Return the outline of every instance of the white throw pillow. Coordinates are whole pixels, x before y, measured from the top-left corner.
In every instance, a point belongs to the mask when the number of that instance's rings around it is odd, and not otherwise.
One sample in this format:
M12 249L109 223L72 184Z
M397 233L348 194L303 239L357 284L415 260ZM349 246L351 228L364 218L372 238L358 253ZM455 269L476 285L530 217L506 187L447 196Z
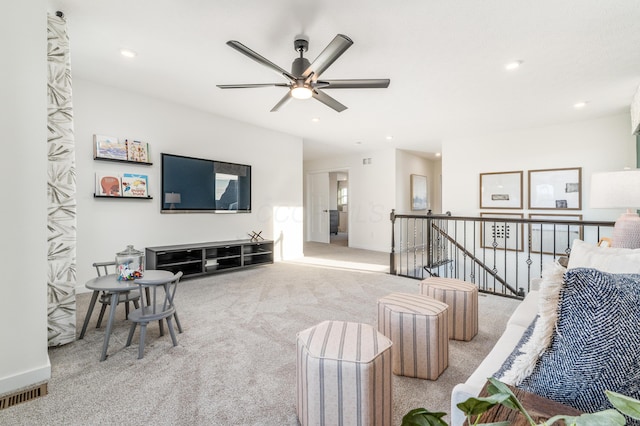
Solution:
M589 244L581 240L576 239L573 243L567 268L568 270L576 268L593 268L603 272L614 273L640 273L640 249L617 248L601 247Z

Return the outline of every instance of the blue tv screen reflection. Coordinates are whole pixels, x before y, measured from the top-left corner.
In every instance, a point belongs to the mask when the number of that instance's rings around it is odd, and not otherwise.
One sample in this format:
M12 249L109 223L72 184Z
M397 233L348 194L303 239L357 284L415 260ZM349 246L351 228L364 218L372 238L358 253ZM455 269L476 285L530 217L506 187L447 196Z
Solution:
M247 165L162 153L161 157L162 191L162 212L251 212L251 166Z

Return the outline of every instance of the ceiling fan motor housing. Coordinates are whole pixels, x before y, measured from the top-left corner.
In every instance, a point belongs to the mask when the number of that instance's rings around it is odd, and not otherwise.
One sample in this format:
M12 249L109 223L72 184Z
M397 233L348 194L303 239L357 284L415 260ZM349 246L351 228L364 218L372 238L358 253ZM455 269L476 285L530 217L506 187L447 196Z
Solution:
M302 75L306 69L310 66L310 62L307 58L299 57L301 58L296 58L292 63L291 70L292 74L297 77L302 76Z

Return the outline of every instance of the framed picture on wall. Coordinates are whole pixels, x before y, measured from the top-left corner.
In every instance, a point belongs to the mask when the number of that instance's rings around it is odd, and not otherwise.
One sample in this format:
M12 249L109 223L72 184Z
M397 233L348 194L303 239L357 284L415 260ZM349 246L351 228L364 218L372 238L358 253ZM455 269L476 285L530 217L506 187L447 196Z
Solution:
M512 171L508 172L480 173L480 208L505 209L523 209L522 194L522 187L523 171Z
M572 244L575 239L583 239L583 226L572 224L550 223L530 223L529 228L531 247L531 252L556 255L567 255L570 251ZM529 214L530 219L550 220L555 222L570 221L578 221L582 220L582 215L546 214Z
M416 211L423 210L427 210L428 204L427 177L421 175L411 174L411 210Z
M528 172L529 176L529 209L564 210L581 210L581 167L576 168L549 169L543 170L531 170Z
M481 212L480 217L495 219L493 220L480 221L480 235L481 247L491 249L502 250L523 251L524 229L524 225L521 223L508 222L500 219L523 219L523 213L503 213Z

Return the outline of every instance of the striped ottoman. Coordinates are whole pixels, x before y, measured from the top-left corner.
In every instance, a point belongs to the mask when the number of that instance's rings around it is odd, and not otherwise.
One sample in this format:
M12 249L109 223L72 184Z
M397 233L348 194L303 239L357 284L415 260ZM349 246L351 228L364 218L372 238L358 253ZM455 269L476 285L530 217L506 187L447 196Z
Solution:
M297 334L296 343L297 415L301 425L391 425L392 419L391 342L371 325L351 322L333 321L324 321Z
M469 341L478 334L478 290L475 285L461 280L450 278L431 277L421 281L420 292L421 294L430 296L449 305L449 338L454 340Z
M393 373L399 375L434 380L448 367L448 328L447 305L428 296L405 293L392 293L378 300L378 330L390 339L393 343L392 351Z

